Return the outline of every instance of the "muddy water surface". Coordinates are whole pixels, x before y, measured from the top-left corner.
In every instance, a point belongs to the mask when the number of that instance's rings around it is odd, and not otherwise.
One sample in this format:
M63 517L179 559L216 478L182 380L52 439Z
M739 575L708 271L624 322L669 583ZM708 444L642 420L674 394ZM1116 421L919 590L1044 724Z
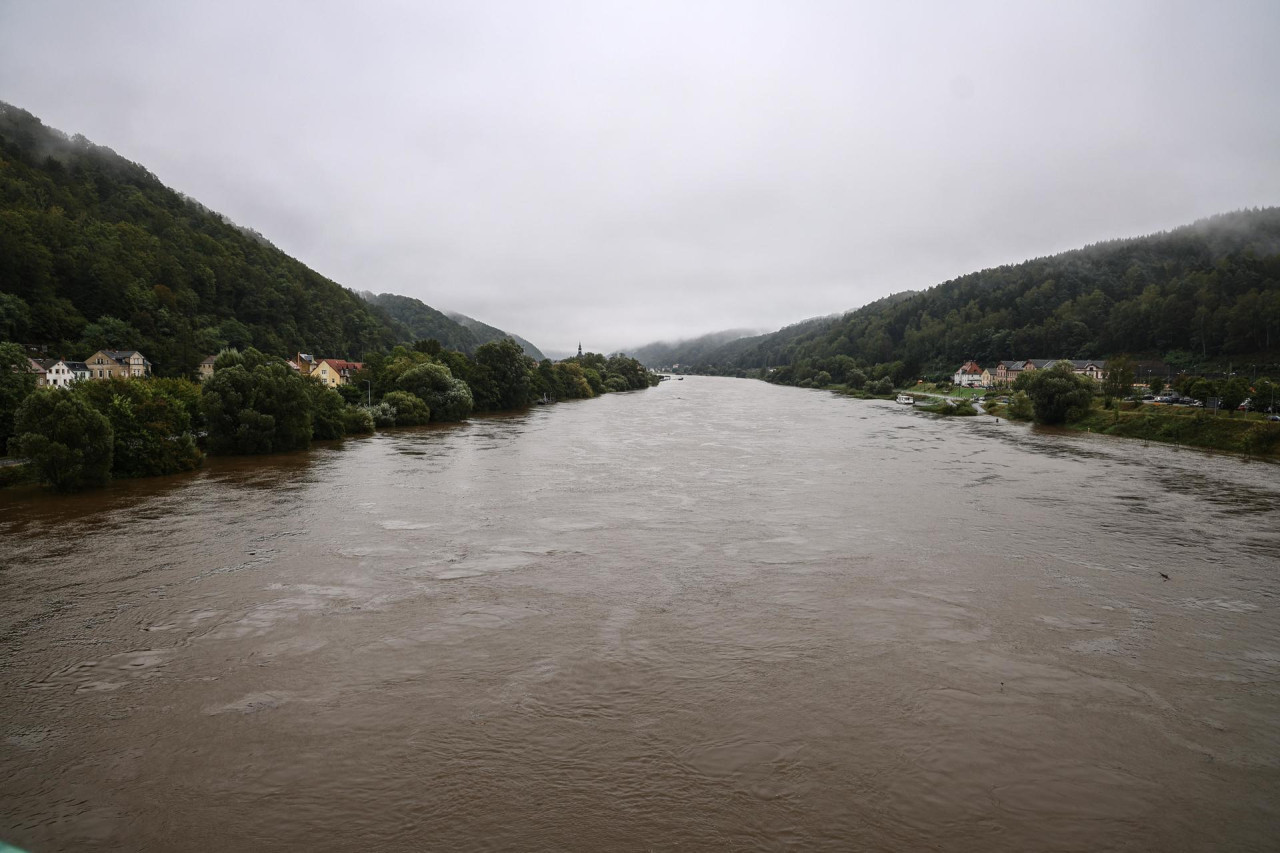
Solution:
M985 418L947 423L894 406L741 380L692 378L653 389L446 428L399 432L280 458L216 461L192 476L124 483L78 497L0 493L0 838L34 850L1271 850L1280 834L1280 468L1272 464L1098 437L1042 435Z

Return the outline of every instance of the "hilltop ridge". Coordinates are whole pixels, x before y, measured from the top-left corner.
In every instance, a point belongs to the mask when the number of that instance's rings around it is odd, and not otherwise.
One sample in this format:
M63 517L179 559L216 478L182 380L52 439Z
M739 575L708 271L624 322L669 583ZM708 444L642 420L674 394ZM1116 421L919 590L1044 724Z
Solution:
M359 360L367 353L426 336L468 353L500 331L486 325L486 338L410 296L371 302L279 250L266 237L165 186L153 173L106 147L46 126L31 113L0 101L0 339L41 345L54 355L89 352L103 347L144 350L160 375L190 375L205 356L226 347L249 348L282 355L301 350ZM405 322L405 315L431 316L434 326Z

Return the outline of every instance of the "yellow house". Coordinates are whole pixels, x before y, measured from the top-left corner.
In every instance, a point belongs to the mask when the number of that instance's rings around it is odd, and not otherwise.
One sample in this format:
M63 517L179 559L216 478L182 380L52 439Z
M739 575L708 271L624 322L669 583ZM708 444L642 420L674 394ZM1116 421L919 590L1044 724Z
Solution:
M347 384L351 376L363 368L363 363L352 362L341 359L327 358L320 358L315 361L308 375L315 377L323 384L329 387L334 387Z
M139 351L125 351L99 350L85 360L90 379L106 379L116 376L127 378L138 378L151 375L151 364Z

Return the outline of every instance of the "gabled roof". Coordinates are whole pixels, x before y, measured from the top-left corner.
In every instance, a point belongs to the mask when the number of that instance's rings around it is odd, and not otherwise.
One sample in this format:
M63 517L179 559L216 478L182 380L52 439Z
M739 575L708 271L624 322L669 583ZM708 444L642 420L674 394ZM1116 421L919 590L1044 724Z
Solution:
M982 368L974 361L968 361L956 372L966 374L979 374L982 372Z
M130 357L136 355L142 358L143 364L150 365L149 360L138 351L134 350L120 351L122 350L101 350L104 354L120 363L124 363L128 361Z
M201 361L202 366L206 364L211 365L215 363L218 355L211 355Z
M89 369L86 363L77 361L72 362L64 362L70 370L83 372Z
M322 363L326 363L333 368L340 371L349 370L361 370L363 367L363 363L347 361L343 359L331 358L322 358L317 360L317 364Z

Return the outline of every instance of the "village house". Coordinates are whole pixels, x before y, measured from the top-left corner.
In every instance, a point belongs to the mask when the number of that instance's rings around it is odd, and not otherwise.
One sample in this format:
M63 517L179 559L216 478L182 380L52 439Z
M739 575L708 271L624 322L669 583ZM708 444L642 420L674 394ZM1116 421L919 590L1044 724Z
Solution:
M1024 372L1036 370L1050 369L1064 359L1029 359L1027 360L1000 361L992 373L993 386L1008 387ZM1072 365L1073 372L1099 382L1105 377L1107 360L1093 359L1095 360L1064 360Z
M45 387L47 378L47 371L44 365L39 361L28 356L27 359L27 371L36 375L36 387Z
M993 378L995 386L1007 386L1011 385L1023 368L1024 361L1015 361L1003 360L998 363L993 373Z
M968 361L954 374L953 381L953 385L968 387L981 387L983 370L975 361Z
M334 387L347 384L351 375L363 369L363 363L346 361L342 359L326 358L321 358L314 361L308 375L316 376L321 382L329 387Z
M305 353L298 352L292 362L300 374L304 376L309 375L317 366L317 360L313 355Z
M141 353L134 351L99 350L86 359L85 364L89 373L89 378L104 380L116 376L127 378L138 378L149 376L151 372L151 364Z
M217 357L216 355L211 355L202 360L197 369L198 373L198 379L203 382L214 375L214 367Z
M73 384L89 377L89 371L86 364L82 362L69 362L63 359L49 359L39 362L45 370L45 379L44 384L49 387L68 388Z

